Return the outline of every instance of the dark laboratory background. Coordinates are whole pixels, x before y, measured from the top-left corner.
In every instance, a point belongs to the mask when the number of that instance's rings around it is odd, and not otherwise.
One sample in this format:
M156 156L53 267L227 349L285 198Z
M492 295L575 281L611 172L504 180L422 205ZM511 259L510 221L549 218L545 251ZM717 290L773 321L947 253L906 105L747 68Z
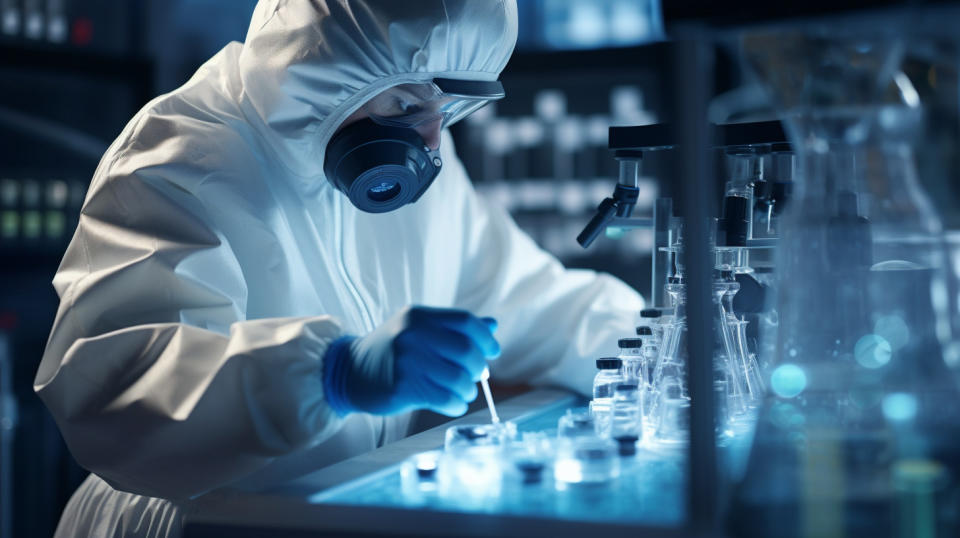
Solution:
M59 301L50 282L73 232L88 184L103 153L131 117L150 99L183 84L201 63L230 41L242 41L255 0L0 0L0 276L0 483L0 536L51 536L63 506L86 473L71 459L52 420L32 390L32 382ZM607 127L616 124L643 124L655 121L659 91L651 73L629 67L639 45L660 36L654 4L629 0L519 0L521 30L517 52L503 76L509 98L455 127L454 133L468 169L480 193L508 209L537 242L569 265L609 270L642 290L649 282L651 234L635 233L616 241L601 241L585 253L574 240L602 198L611 194L618 167L607 148ZM640 196L640 211L652 206L658 185L646 180Z

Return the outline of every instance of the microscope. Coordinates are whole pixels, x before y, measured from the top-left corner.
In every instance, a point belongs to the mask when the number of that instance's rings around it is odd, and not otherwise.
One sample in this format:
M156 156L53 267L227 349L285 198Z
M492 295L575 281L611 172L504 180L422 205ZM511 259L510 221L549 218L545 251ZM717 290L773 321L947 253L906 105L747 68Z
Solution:
M780 218L791 196L796 160L779 121L713 125L711 135L715 174L721 198L717 199L710 237L713 256L714 330L714 389L721 412L716 426L719 441L748 431L766 390L763 374L773 350L760 338L764 328L776 329L776 313L768 300L773 287L774 249L777 243ZM620 339L625 377L638 378L644 404L644 435L654 443L674 443L686 441L689 398L686 388L687 347L683 219L674 213L674 198L660 197L649 217L633 216L644 156L654 155L667 162L678 154L671 124L660 124L650 126L610 127L609 146L619 164L619 178L612 195L601 202L596 213L576 240L586 249L604 232L652 229L654 235L650 307L641 313L636 338ZM632 367L628 348L644 346L653 340L655 350ZM643 375L627 375L629 370L642 371Z

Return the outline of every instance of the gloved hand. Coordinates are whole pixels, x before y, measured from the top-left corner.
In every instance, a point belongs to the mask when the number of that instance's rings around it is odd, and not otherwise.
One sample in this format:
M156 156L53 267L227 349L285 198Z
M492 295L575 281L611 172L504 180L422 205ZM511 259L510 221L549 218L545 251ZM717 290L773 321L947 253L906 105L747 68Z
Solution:
M497 322L492 318L478 318L465 310L419 307L410 307L404 309L369 334L359 338L349 336L340 338L331 345L324 358L324 385L327 401L341 416L357 411L384 415L425 408L450 416L459 416L466 412L468 403L477 397L476 383L487 365L485 361L499 357L500 347L493 335Z

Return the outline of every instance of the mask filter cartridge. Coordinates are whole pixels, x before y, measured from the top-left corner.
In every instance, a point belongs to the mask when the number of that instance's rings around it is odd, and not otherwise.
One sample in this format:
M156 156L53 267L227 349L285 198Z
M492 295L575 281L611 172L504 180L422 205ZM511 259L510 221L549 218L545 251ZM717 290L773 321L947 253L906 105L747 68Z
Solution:
M348 196L352 204L362 211L373 213L389 212L409 203L416 202L438 175L442 165L438 151L430 151L415 129L410 128L380 125L369 119L364 119L347 126L335 135L327 145L324 169L327 178L339 190Z

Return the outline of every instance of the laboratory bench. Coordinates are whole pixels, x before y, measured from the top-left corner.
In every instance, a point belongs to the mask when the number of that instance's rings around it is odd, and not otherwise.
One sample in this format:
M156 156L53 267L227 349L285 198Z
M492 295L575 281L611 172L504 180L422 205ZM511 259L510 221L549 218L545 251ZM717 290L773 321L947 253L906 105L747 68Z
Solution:
M628 464L621 464L620 478L601 484L555 484L552 473L546 473L542 483L531 486L508 484L480 476L477 490L464 489L445 493L405 471L415 455L443 449L445 431L452 426L489 423L490 416L485 408L450 422L304 476L268 493L217 492L194 501L185 515L184 538L231 536L235 537L376 536L530 536L573 537L602 532L605 538L621 536L684 536L686 476L684 447L658 454L641 448ZM584 406L586 399L558 389L537 389L497 404L502 420L515 423L519 433L541 431L553 436L559 418L571 407Z

